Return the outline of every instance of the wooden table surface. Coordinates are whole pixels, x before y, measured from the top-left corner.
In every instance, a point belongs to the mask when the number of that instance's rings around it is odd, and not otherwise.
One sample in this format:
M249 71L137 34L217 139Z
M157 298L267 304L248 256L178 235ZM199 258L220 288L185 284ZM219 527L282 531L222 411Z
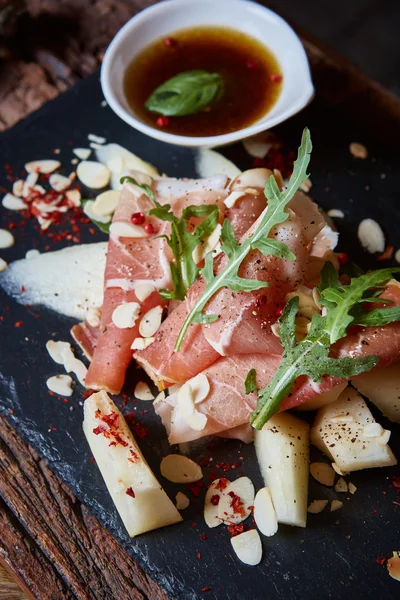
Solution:
M22 440L5 419L0 417L0 560L25 591L21 591L4 569L0 568L0 600L24 600L28 597L43 600L81 599L86 600L166 600L165 594L134 562L109 534L51 471L43 460ZM138 10L155 2L151 0L27 0L28 12L22 14L16 22L8 24L0 45L0 129L6 129L98 67L107 44L124 22ZM397 98L360 74L345 61L321 47L318 43L303 34L303 39L311 64L317 93L332 103L341 102L351 111L364 115L366 126L370 125L371 112L378 104L391 127L380 121L381 130L398 139L400 132L393 127L393 122L400 122L400 104Z

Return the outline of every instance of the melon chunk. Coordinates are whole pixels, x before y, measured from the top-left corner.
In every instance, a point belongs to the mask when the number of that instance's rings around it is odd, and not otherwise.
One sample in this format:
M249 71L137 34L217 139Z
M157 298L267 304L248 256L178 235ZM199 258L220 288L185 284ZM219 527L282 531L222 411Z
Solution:
M265 484L270 491L278 522L301 527L306 527L309 471L309 425L303 421L286 412L273 416L261 430L255 430L255 446L259 465Z
M318 410L311 432L311 442L328 456L343 472L350 472L367 468L391 466L398 462L387 444L390 433L382 428L379 435L371 436L370 425L376 423L366 403L356 390L348 387L342 393L337 401Z
M123 416L104 390L91 395L84 403L84 416L83 429L94 457L118 512L130 536L133 537L142 533L181 521L182 517L157 480L143 456Z
M352 383L357 390L371 401L382 413L385 416L393 422L400 423L400 362L386 367L382 367L360 375L352 379Z

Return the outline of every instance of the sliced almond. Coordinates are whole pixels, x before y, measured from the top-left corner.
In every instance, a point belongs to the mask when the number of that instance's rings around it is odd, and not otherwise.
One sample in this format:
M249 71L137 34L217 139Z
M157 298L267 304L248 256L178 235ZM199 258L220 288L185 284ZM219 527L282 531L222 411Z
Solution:
M344 212L342 210L338 209L330 209L327 213L328 216L332 218L344 218L345 216Z
M380 437L384 433L384 429L383 428L379 423L375 422L373 423L369 423L364 427L363 431L363 435L366 437Z
M35 258L40 255L40 252L36 249L31 249L26 252L25 257L27 259L31 259Z
M64 364L64 356L65 352L71 351L71 344L67 342L50 340L46 344L46 348L52 360L58 364Z
M329 464L325 463L318 462L310 463L310 472L313 478L320 483L327 486L333 486L335 477L335 472Z
M75 189L71 190L67 190L65 194L66 197L74 206L79 207L81 204L81 194L79 190Z
M254 519L257 527L261 532L264 535L269 537L274 535L278 529L278 523L276 513L272 501L271 495L267 486L259 490L256 495L254 501Z
M346 481L341 477L337 482L334 487L335 491L339 493L347 493L348 491L348 485Z
M366 159L368 156L368 151L366 147L362 144L357 142L352 142L349 147L350 153L356 158L362 159Z
M127 238L145 238L150 236L146 233L143 227L125 222L113 222L110 227L110 233L118 237Z
M185 385L189 385L192 391L194 404L198 404L202 402L202 401L206 399L210 391L210 386L209 381L207 377L204 373L201 373L187 381Z
M224 201L225 206L228 208L232 208L236 205L237 200L246 195L247 194L243 191L232 191L227 197Z
M117 328L121 329L125 329L132 328L135 324L140 313L141 308L139 304L135 302L129 302L122 304L115 308L112 315L112 321Z
M113 214L118 204L120 197L120 191L116 190L109 190L104 192L97 196L93 205L93 212L100 216L104 216Z
M400 552L398 551L393 551L393 555L387 562L387 568L390 576L398 581L400 581Z
M230 483L226 488L218 504L218 518L227 523L239 524L249 516L254 506L254 487L251 481L248 477L241 477Z
M14 243L15 241L14 237L9 231L4 229L0 229L0 248L7 248L11 247Z
M72 387L72 378L68 375L57 375L51 377L47 379L46 384L49 390L59 395L68 397L72 395L73 392Z
M318 514L322 512L328 504L328 500L322 499L320 500L315 500L311 502L307 509L307 512L311 514Z
M151 337L147 338L138 337L133 340L133 341L130 348L133 350L144 350L151 345L155 341L155 337Z
M221 233L222 226L218 223L212 234L201 243L196 246L192 253L192 257L194 262L198 264L205 259L206 255L214 249L219 241Z
M224 492L224 491L229 483L228 479L222 477L213 481L207 491L204 503L204 520L209 528L213 528L221 524L222 520L218 518L218 505Z
M87 148L76 148L71 151L80 159L83 160L87 160L91 154L92 152L92 150Z
M60 191L59 192L63 191L71 185L71 180L67 177L58 173L53 173L55 174L50 175L49 182L50 186L56 191Z
M53 172L61 166L61 164L58 160L51 159L32 161L25 164L25 168L28 173L34 173L49 174Z
M23 198L27 198L32 192L37 182L39 176L37 172L31 172L27 177L24 183L22 192L22 196Z
M208 178L214 175L225 175L231 179L233 179L239 175L240 170L234 163L218 152L211 149L205 148L198 151L196 159L196 169L200 177L204 178Z
M94 212L93 208L94 204L94 201L88 200L90 201L85 202L83 209L84 213L92 220L99 221L97 222L104 223L109 223L111 220L111 215L101 216L100 216L95 213Z
M242 143L247 154L254 158L258 158L262 159L266 157L270 150L273 145L271 140L265 132L263 132L243 140Z
M96 189L100 189L106 187L110 181L111 173L108 167L99 162L91 161L82 161L77 168L77 175L80 181L89 188Z
M330 512L334 512L339 509L342 508L343 504L344 503L338 500L333 500L332 502L331 500L330 511Z
M358 229L358 238L362 246L370 253L383 252L385 248L385 237L381 227L375 220L371 219L365 219L360 222Z
M300 190L301 190L306 193L307 193L311 190L312 186L312 183L310 179L308 178L307 177L300 185Z
M27 206L24 201L20 198L12 194L8 193L3 197L2 202L3 207L7 209L8 210L17 210L15 211L23 210L27 208Z
M149 310L142 318L139 325L139 332L142 337L152 337L156 333L160 326L162 318L163 310L163 306L156 306Z
M394 257L396 261L396 262L400 263L400 249L398 250L397 250L394 256Z
M160 466L161 473L165 478L174 483L190 483L198 481L203 478L202 468L194 461L185 456L178 454L170 454L162 459Z
M146 382L138 382L135 388L134 393L135 397L140 400L145 401L153 401L154 399L154 395L151 390L149 386Z
M255 168L243 172L235 178L230 187L231 190L244 189L248 187L256 188L260 188L264 189L267 178L272 175L271 170L264 168Z
M2 272L7 268L8 264L4 259L0 258L0 272Z
M256 529L252 529L231 538L232 547L236 555L240 561L247 565L254 566L260 563L262 558L262 546L260 537Z
M22 197L23 190L24 184L24 180L20 179L13 183L12 194L18 197Z
M193 391L190 385L184 384L177 393L177 406L179 413L186 424L192 429L196 431L202 431L207 423L207 416L197 410L194 401L194 396Z
M89 141L99 144L103 144L106 142L106 138L90 133L87 135Z
M140 302L144 302L152 293L156 291L156 288L151 284L140 284L135 287L134 291L136 296L139 301Z
M348 485L348 489L351 494L354 495L357 489L357 487L351 482L349 482Z
M175 499L176 501L176 508L179 510L185 510L190 505L190 501L188 497L183 493L179 491L176 495Z

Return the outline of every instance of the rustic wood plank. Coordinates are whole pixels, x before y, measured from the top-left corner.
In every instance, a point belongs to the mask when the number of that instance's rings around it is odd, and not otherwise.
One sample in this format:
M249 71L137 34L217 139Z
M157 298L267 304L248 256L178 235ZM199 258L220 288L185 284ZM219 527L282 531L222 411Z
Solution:
M0 418L0 497L0 529L2 533L0 541L0 556L5 565L15 573L18 579L31 593L33 598L44 600L64 599L97 600L147 600L166 600L166 596L160 589L127 554L117 542L79 502L39 456L22 440L5 419Z

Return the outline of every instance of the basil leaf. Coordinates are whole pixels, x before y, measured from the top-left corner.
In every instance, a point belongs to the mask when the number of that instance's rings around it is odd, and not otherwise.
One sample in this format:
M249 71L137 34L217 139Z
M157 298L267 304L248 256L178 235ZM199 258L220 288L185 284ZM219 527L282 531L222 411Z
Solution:
M151 112L167 116L182 116L195 114L214 103L223 94L223 81L221 76L217 73L210 73L204 70L194 70L181 73L173 77L159 86L150 96L145 103L145 107Z
M256 381L256 371L253 367L253 369L249 370L244 383L246 395L251 393L257 390L258 389Z

